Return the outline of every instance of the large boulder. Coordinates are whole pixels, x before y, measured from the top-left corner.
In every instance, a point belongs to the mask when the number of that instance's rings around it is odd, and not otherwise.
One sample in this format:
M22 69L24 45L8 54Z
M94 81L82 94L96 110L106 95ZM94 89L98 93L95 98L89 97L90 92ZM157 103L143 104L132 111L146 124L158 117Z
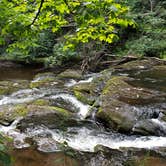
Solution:
M159 109L151 109L150 108L148 113L146 108L152 103L159 103L165 101L166 95L165 97L165 93L158 93L158 91L155 91L143 88L135 87L127 83L129 79L128 77L116 76L114 76L107 82L100 97L100 106L96 116L100 120L104 121L107 126L107 127L112 128L118 131L125 132L131 132L135 124L140 120L146 119L157 118L159 115Z
M18 127L21 131L25 130L30 127L36 126L40 126L43 125L48 127L49 128L59 128L63 129L67 124L71 117L71 113L68 111L64 109L58 107L48 106L28 106L29 111L25 117L19 122Z
M49 100L39 99L32 102L20 104L10 105L2 105L0 108L0 123L4 125L8 125L12 122L18 118L22 117L22 120L20 121L20 125L19 125L21 129L24 129L28 127L31 127L31 125L44 125L49 127L54 126L54 127L58 126L59 127L68 120L72 117L72 113L69 111L60 107L51 106L51 105L49 102Z
M129 61L131 62L124 63L120 65L115 66L115 67L113 68L118 69L122 71L128 71L139 70L143 70L150 69L154 66L166 65L166 61L158 59L159 58L146 58L142 59L140 61L140 59L133 61Z

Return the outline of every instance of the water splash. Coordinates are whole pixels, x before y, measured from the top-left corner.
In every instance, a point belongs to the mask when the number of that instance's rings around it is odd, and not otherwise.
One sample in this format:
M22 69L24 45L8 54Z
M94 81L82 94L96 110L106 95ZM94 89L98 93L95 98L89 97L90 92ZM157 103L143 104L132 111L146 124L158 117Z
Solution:
M67 87L71 87L78 84L85 83L89 83L93 81L94 77L91 77L85 80L82 80L78 81L78 82L72 79L67 83L64 85Z
M62 94L64 93L57 95L49 97L52 99L62 98L63 100L67 100L69 102L77 108L79 109L78 115L83 119L84 117L85 119L88 114L90 107L89 105L86 105L81 102L78 100L77 99L77 98L73 96L68 94Z
M166 137L148 136L128 136L116 133L110 133L106 132L96 129L89 129L85 127L74 127L70 128L65 132L58 130L51 130L45 127L46 126L41 126L33 128L28 128L25 133L20 133L16 128L16 126L21 119L22 118L19 118L11 124L12 125L7 127L1 126L0 127L0 131L5 134L9 136L14 138L15 146L17 148L29 147L29 144L25 143L25 138L28 137L32 138L37 144L38 146L38 150L45 152L48 152L59 151L58 143L62 143L66 142L71 148L82 151L94 152L94 148L98 145L102 145L113 149L118 149L122 147L126 147L145 148L150 149L158 147L166 147Z
M9 96L4 96L0 101L0 105L11 104L19 104L27 102L30 102L39 98L44 97L44 95L46 94L42 93L36 89L23 89L25 90L20 90L14 93Z
M155 147L166 147L166 137L146 136L140 137L130 137L124 136L120 137L113 135L101 133L95 134L94 130L90 130L86 128L82 128L77 131L77 134L73 135L70 135L68 132L65 136L61 133L57 132L52 132L52 135L55 140L62 143L63 142L67 142L69 146L75 149L83 151L89 151L93 152L96 145L101 145L112 148L113 149L118 149L121 147L127 147L146 148L151 149ZM76 132L76 129L72 130Z
M29 144L25 142L25 138L27 137L26 134L22 133L20 133L20 131L16 129L16 127L19 122L22 118L21 117L17 119L9 126L4 126L0 125L0 131L1 133L10 137L14 139L13 142L15 147L19 149L27 147L31 146Z

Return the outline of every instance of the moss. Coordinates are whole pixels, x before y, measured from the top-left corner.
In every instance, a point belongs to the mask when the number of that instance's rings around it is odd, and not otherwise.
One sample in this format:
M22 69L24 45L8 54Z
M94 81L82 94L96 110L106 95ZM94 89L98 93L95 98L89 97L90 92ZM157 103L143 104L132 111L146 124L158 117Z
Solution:
M94 99L91 98L90 94L85 93L87 92L76 91L75 89L74 93L75 97L82 102L87 104L92 105L94 103Z
M53 110L62 115L66 117L69 117L71 115L69 111L65 109L58 107L52 106L47 107L51 110Z
M13 112L13 117L15 117L26 116L29 111L26 105L16 105L15 107L14 105Z
M40 106L49 105L49 101L47 100L42 99L38 99L36 100L31 104Z
M51 82L52 83L54 80L55 82L55 78L45 78L39 81L32 81L30 84L30 88L38 88L44 86L49 86Z
M7 95L12 93L18 90L27 88L29 87L28 84L29 84L28 81L22 80L18 81L0 81L0 95Z
M0 119L4 117L5 113L4 112L0 112Z
M40 73L35 76L34 80L30 83L30 87L32 88L36 88L44 86L50 86L52 82L53 83L56 79L55 74L51 72L46 72L44 73Z
M120 86L122 88L127 86L128 88L129 86L124 80L128 77L117 76L112 77L110 80L107 81L106 85L103 89L102 94L105 95L109 93L113 93L112 94L116 92L117 92L117 91L119 88Z
M16 89L15 85L14 87L12 83L13 82L5 81L1 81L0 84L0 95L7 95L15 91Z

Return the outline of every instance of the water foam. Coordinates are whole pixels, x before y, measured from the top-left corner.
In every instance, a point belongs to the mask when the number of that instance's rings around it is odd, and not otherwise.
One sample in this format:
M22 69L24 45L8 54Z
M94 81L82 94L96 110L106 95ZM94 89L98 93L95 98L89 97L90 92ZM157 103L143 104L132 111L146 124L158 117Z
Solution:
M117 136L117 138L110 136L112 135L100 134L94 134L94 131L92 131L86 128L83 128L79 130L77 134L72 136L67 134L65 137L63 134L52 132L53 138L57 141L62 143L63 142L67 142L69 146L75 149L83 151L89 151L93 152L96 145L101 145L112 148L113 149L118 149L121 147L129 147L142 148L146 148L150 149L156 147L166 147L166 137L162 137L150 136L152 137L144 136L136 138L126 137L119 139Z
M25 90L20 90L14 93L9 96L4 96L0 101L0 105L11 104L19 104L27 102L30 102L34 100L39 98L44 97L45 94L44 93L40 93L38 90L34 89L23 89Z
M77 98L71 95L67 94L57 94L59 95L52 96L49 98L54 99L61 98L68 101L77 108L79 109L78 115L82 118L85 118L87 115L89 111L90 107L89 105L86 105L81 102L78 100L77 99Z
M10 126L4 126L0 125L0 131L1 133L10 137L14 139L13 142L15 147L19 149L27 147L31 146L27 143L25 143L25 138L27 137L26 134L22 133L20 133L20 131L16 129L16 127L19 122L22 118L20 118L16 119Z
M17 123L21 120L17 119L16 121L12 123L12 125L7 127L1 126L0 127L0 131L5 134L9 136L14 138L15 146L17 148L29 147L29 144L25 143L25 138L28 137L32 138L37 144L38 146L38 150L45 152L50 152L57 151L59 150L57 145L59 145L56 143L62 143L67 142L68 146L77 150L83 151L94 152L94 149L96 145L101 145L114 149L118 149L122 147L126 147L145 148L150 149L158 147L166 147L166 137L148 136L128 136L122 135L115 133L110 133L94 129L89 129L85 127L77 128L79 127L67 128L69 129L65 132L58 130L51 130L43 126L36 127L31 129L26 129L28 130L24 133L20 133L16 128Z
M92 77L89 78L85 80L82 80L78 81L78 82L72 79L67 83L64 85L67 87L71 87L78 84L84 83L88 83L92 82L94 78Z

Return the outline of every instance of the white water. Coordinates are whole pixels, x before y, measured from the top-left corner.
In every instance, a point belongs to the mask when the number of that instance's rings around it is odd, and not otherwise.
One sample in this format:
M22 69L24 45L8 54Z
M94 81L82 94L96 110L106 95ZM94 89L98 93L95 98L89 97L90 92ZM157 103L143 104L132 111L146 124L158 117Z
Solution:
M40 93L37 89L23 89L25 90L20 90L14 93L9 96L4 96L0 101L0 105L11 104L18 104L28 102L30 102L36 99L43 97L45 95L44 93Z
M0 125L0 132L13 138L14 140L14 146L17 148L22 148L31 146L25 142L25 138L32 138L37 144L40 151L48 152L57 151L58 149L57 142L61 143L66 142L71 147L78 150L85 151L89 151L93 152L96 145L101 145L109 147L113 149L118 149L121 147L130 147L145 148L166 147L166 137L148 136L137 137L135 136L125 136L117 134L108 133L95 129L89 129L85 127L73 128L68 128L68 131L64 133L64 132L57 130L51 130L47 128L42 126L31 129L27 129L26 133L22 133L17 129L17 125L21 119L21 117L13 122L10 126L4 126ZM34 100L43 97L45 94L40 91L36 89L24 89L26 90L21 90L9 96L4 96L0 101L0 105L7 104L15 104L33 101ZM83 119L87 117L90 107L90 106L84 104L71 95L62 93L57 95L51 96L48 98L54 99L61 98L68 101L77 108L79 109L78 115ZM73 80L70 85L65 85L69 87L76 84L90 82L94 79L91 77L86 80L76 81ZM153 122L158 124L165 129L166 123L161 121L157 119L152 119Z
M63 94L63 93L58 95L52 96L49 98L54 99L61 98L68 101L77 108L79 109L78 115L79 115L81 119L82 117L82 119L86 117L89 111L90 107L89 105L86 105L81 102L78 100L77 99L77 98L73 96L68 94Z
M117 137L118 138L111 138L111 135L101 134L99 134L95 135L93 130L90 130L86 128L81 128L76 135L66 137L58 133L54 132L52 132L53 137L56 141L61 142L67 142L69 146L75 149L83 151L89 151L93 152L96 145L101 145L112 148L113 149L118 149L121 147L128 147L147 148L164 147L166 147L166 137L160 137L150 136L152 137L145 136L136 138L124 137L122 140Z
M94 78L92 77L89 78L85 80L82 80L78 81L78 82L72 79L67 83L64 85L67 87L71 87L78 84L83 83L88 83L92 82Z
M10 126L4 126L0 125L0 132L5 135L10 136L8 137L14 138L14 141L13 142L15 147L19 149L22 148L29 147L30 145L26 143L25 142L26 135L24 133L20 133L20 131L16 129L16 127L18 123L22 118L20 118L16 119Z
M57 142L62 143L67 142L68 146L69 146L77 150L84 151L88 151L93 152L96 145L101 145L112 148L113 149L118 149L121 147L127 147L146 148L150 149L158 147L166 147L166 137L148 136L137 137L135 136L128 136L112 134L107 133L97 130L93 129L89 129L85 127L77 128L68 128L68 132L64 132L57 130L51 130L43 126L38 127L31 129L27 129L26 133L24 134L19 132L16 128L16 126L20 119L17 119L11 126L5 127L4 126L0 126L0 132L1 132L9 136L14 138L14 140L16 148L20 148L27 147L30 145L24 142L24 141L26 137L30 137L35 141L36 141L38 146L38 150L42 151L47 152L57 151L58 149Z
M153 122L165 128L166 130L166 122L162 121L158 119L151 119Z

